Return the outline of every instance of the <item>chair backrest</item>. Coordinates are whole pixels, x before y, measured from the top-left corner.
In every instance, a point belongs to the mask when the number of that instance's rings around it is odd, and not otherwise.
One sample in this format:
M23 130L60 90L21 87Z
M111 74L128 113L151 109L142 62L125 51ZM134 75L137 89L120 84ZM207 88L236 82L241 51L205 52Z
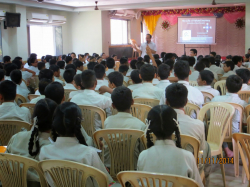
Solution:
M111 163L110 170L110 174L113 178L114 177L121 171L130 170L134 170L135 164L134 156L135 152L136 143L137 141L141 136L144 132L139 130L123 129L105 129L103 130L99 130L94 133L94 139L96 144L100 149L99 140L101 138L103 138L105 142L108 146Z
M117 177L122 187L126 187L126 183L128 182L134 187L142 187L140 186L146 187L144 186L156 187L161 186L159 187L164 187L164 183L165 183L165 187L171 186L171 183L173 187L199 187L199 186L196 181L190 178L185 177L176 175L172 175L161 173L144 172L134 171L124 171L119 173L118 173Z
M112 107L110 108L111 110L112 115L116 115L118 113L117 109L116 109Z
M128 87L128 83L124 81L123 82L123 86Z
M2 146L6 146L13 135L21 131L23 128L28 130L28 132L31 128L31 125L28 123L23 121L13 120L0 120L0 143Z
M185 112L185 114L191 116L194 111L196 114L196 116L198 116L200 109L200 107L199 106L188 102L184 108Z
M81 124L85 130L88 135L92 137L94 132L96 131L95 126L95 118L99 115L101 120L102 126L103 129L104 127L104 122L106 118L106 114L104 110L98 107L85 105L77 105L80 107L82 114L83 121L82 119Z
M45 180L42 172L38 166L38 161L25 157L17 155L10 154L0 153L0 179L3 187L27 187L27 173L29 168L30 168L34 169L37 173L39 177L41 187L47 187L47 184Z
M198 86L198 85L197 81L189 81L189 84L192 86Z
M210 122L208 131L207 140L208 143L212 143L216 146L218 150L221 150L221 148L225 135L232 120L233 115L235 110L233 106L227 103L217 102L210 102L203 106L200 111L198 117L199 120L203 121L204 118L207 112L210 111Z
M211 101L214 97L211 93L203 91L201 91L204 97L204 103L207 103L207 100Z
M28 98L30 101L35 98L39 97L41 95L30 94L29 93Z
M26 103L27 102L26 98L21 95L17 94L16 93L15 102L16 102L18 106L23 103Z
M69 187L86 186L86 182L88 178L88 177L92 177L97 183L99 187L108 187L109 185L107 175L101 171L91 166L90 166L83 164L70 161L62 160L47 160L39 162L39 166L44 173L45 175L49 175L57 187L62 186L66 187L67 186Z
M247 118L250 114L250 104L246 106L245 109L246 116Z
M36 104L32 103L23 103L19 106L21 107L25 107L29 109L31 114L31 116L33 116L34 110Z
M219 81L223 75L224 74L217 74L218 76Z
M235 108L235 113L237 109L238 110L240 114L239 130L239 132L242 132L242 122L244 109L241 105L233 103L227 103L231 105ZM232 133L233 135L232 130L232 125L233 127L232 122L232 120L230 124L230 125L227 131L226 130L226 134L224 140L224 141L229 142L233 141L232 140Z
M152 107L159 105L160 101L156 99L141 98L134 98L134 103L136 103L148 105Z
M128 84L129 85L133 85L133 83L132 79L129 79Z
M247 176L248 180L250 176L250 171L248 163L249 163L250 157L250 136L249 134L241 133L235 133L234 132L233 137L237 144L241 157L242 163L243 163L243 167Z
M145 119L147 119L147 116L149 112L152 108L151 106L142 104L134 103L135 104L131 106L131 114L135 117L139 119L144 123L145 123Z
M250 134L250 116L248 116L247 119L247 133Z
M250 92L250 91L239 91L238 94L241 99L248 103L249 102Z
M214 85L214 89L218 90L219 92L220 90L221 95L225 95L226 93L226 80L220 80L222 81L217 81Z
M218 80L225 80L229 77L222 77Z
M65 89L64 92L65 97L65 101L66 101L70 98L69 97L70 92L75 91L77 90L69 89Z

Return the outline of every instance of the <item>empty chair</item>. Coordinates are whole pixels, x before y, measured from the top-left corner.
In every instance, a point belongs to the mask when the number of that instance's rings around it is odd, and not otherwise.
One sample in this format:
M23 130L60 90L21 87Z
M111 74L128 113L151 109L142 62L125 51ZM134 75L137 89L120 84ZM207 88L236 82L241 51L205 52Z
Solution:
M134 98L134 103L136 103L148 105L152 107L159 105L160 101L156 99L141 98Z

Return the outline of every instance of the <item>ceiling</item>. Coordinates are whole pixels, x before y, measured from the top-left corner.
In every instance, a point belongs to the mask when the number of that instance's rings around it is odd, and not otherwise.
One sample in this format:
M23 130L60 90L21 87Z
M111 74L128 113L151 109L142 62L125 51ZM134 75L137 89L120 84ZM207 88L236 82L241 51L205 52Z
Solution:
M173 9L186 7L185 8L191 7L193 8L200 7L215 7L211 5L212 0L98 0L98 6L100 10L108 10L131 9L139 9L143 10L154 9ZM33 7L52 9L56 10L73 11L85 11L94 10L95 4L95 0L43 0L46 2L40 3L36 2L36 0L0 0L0 2L10 4L16 4ZM250 1L250 0L216 0L217 6L236 6L245 5L243 4Z

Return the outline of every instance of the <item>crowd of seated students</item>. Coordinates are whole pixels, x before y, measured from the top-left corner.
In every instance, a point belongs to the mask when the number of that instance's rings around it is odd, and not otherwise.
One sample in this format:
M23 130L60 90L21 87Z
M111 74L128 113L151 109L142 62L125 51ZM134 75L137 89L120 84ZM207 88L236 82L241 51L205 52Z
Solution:
M91 56L87 53L79 54L77 59L75 53L54 57L50 55L43 56L39 63L36 54L31 54L26 64L21 57L16 57L12 62L10 56L5 56L0 67L0 119L10 119L24 121L30 123L34 119L34 125L31 131L23 131L14 135L9 142L6 152L19 155L38 160L56 159L63 160L69 160L89 165L99 169L107 174L110 183L114 182L105 167L110 167L110 159L106 144L104 145L105 151L105 159L103 164L96 151L89 146L94 146L92 137L88 136L81 125L82 117L81 110L78 105L90 105L106 110L107 118L104 123L104 129L135 129L145 131L148 149L141 152L137 145L135 153L138 171L157 172L185 176L193 179L202 187L199 171L204 169L207 185L212 165L206 164L204 168L197 168L192 149L185 150L181 149L180 134L193 136L199 140L204 159L212 157L209 145L205 140L205 124L194 116L185 115L184 108L188 102L202 107L204 100L202 92L207 92L213 95L213 99L205 102L231 102L246 107L247 103L239 98L237 93L241 90L249 90L250 72L247 68L249 64L249 54L245 55L243 64L243 58L239 56L227 56L226 61L221 61L221 57L214 52L205 57L201 55L197 57L197 49L190 49L190 56L183 55L180 59L176 54L161 52L161 58L147 49L147 55L129 61L128 57L121 57L119 62L115 54L109 57L104 54L99 55L95 53ZM159 105L152 108L148 114L146 123L132 116L130 110L136 98L154 99L159 100ZM22 95L28 102L36 104L32 117L28 108L18 106L15 102L16 94ZM212 88L213 83L220 80L219 75L226 78L226 84L227 94L221 97L218 90ZM240 113L236 111L232 119L233 133L239 132ZM32 90L28 84L37 75L39 82L37 91ZM234 157L233 153L229 148L227 143L223 143L223 149L227 157ZM95 116L94 130L103 129L99 116ZM38 182L37 175L30 171L27 180ZM65 100L64 90L72 90L69 95L70 102ZM28 101L28 94L34 94L38 96L30 101ZM197 81L198 86L191 86L188 81ZM111 108L118 110L118 114L112 115ZM174 132L176 136L176 143L171 139ZM152 143L152 133L158 139ZM177 82L172 84L169 78L174 78ZM243 125L246 125L246 116L243 116ZM50 186L54 186L53 181L48 179ZM91 186L92 181L88 179L87 186ZM123 83L133 83L127 87ZM49 136L54 142L48 140Z

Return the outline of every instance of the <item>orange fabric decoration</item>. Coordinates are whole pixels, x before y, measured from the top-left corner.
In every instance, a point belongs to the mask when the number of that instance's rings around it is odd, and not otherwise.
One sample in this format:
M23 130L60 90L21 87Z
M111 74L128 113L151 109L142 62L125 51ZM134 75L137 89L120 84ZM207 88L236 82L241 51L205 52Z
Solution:
M152 35L155 30L156 26L158 21L161 16L160 14L158 15L154 15L146 16L142 17L144 18L145 22L150 34Z

